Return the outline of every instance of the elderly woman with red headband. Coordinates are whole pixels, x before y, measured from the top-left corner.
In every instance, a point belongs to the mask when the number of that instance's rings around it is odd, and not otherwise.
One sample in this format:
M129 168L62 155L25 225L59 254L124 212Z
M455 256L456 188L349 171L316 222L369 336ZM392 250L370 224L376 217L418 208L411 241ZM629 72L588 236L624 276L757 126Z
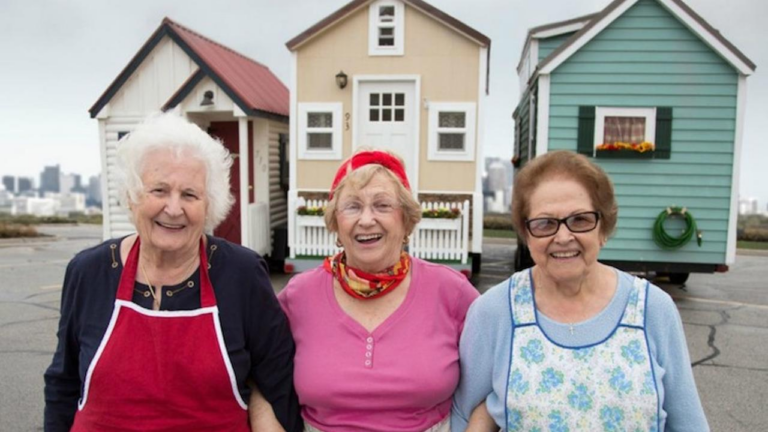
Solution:
M403 251L410 233L421 218L420 207L413 197L401 160L386 151L359 151L342 164L333 183L324 217L328 229L338 235L337 243L344 250L325 261L324 265L294 277L278 297L288 317L296 344L294 379L307 431L340 432L397 432L448 431L452 395L459 381L458 343L467 310L478 293L463 275L447 267L423 261Z

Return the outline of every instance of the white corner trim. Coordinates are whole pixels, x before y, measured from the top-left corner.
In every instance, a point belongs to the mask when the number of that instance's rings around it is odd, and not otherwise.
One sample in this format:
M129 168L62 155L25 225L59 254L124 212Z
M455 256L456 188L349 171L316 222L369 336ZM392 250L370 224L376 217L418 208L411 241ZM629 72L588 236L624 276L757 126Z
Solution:
M289 140L289 190L296 190L297 186L297 159L298 147L296 137L298 136L297 123L297 95L298 91L297 82L297 51L291 52L290 69L290 105L289 130L288 134Z
M615 20L627 11L633 5L639 0L626 0L620 4L610 13L604 17L585 33L580 36L576 41L555 57L543 68L541 69L540 74L549 74L596 36Z
M478 193L476 191L473 195L472 206L473 206L472 237L471 252L479 254L482 254L483 226L483 197L482 192Z
M697 21L674 2L670 0L659 0L659 3L683 22L688 29L692 31L705 42L708 46L714 50L739 71L743 75L751 75L754 71L743 61L738 57L727 47L707 30Z
M539 42L536 38L531 41L531 47L529 53L529 69L527 75L526 82L528 82L531 76L535 70L539 63Z
M537 97L536 126L537 130L536 149L536 157L548 153L549 114L550 108L550 75L540 75L538 79L538 93Z
M342 156L342 145L343 141L342 132L342 116L343 106L342 102L325 102L321 103L307 102L298 103L297 111L298 133L297 131L298 151L298 159L303 160L341 160ZM329 131L332 135L332 148L328 150L309 149L307 135L309 131L307 127L307 114L313 112L330 112L332 115L332 126Z
M102 200L103 224L102 232L103 240L106 240L112 238L111 231L111 212L109 200L109 188L108 186L110 173L107 161L106 119L98 119L98 125L100 145L101 167L100 185Z
M396 0L378 0L372 2L369 6L368 12L369 16L368 49L368 56L404 56L404 32L405 21L404 17L405 7L402 1ZM390 47L380 47L378 44L378 31L379 27L378 10L380 6L393 6L395 9L395 17L392 25L394 36L394 46Z
M738 79L737 98L736 127L734 142L734 154L731 183L731 197L726 249L726 264L731 265L735 263L737 237L736 239L736 233L738 214L738 203L740 179L740 171L743 135L746 110L747 84L745 75L740 75Z
M531 34L531 38L535 39L539 39L552 37L564 34L566 33L575 32L583 28L589 20L579 22L552 28Z
M476 155L475 151L476 147L477 115L476 117L477 104L473 102L443 102L431 101L428 110L428 136L427 140L428 146L427 158L431 161L471 161L476 160ZM438 149L439 145L438 135L439 125L438 120L439 112L463 112L465 115L464 141L465 147L463 151L441 151Z
M474 158L476 166L475 187L475 193L482 193L482 176L484 165L485 131L485 123L486 119L485 114L488 96L485 91L486 85L486 79L488 71L488 48L482 48L479 53L480 75L478 81L478 88L477 93L478 97L477 102L476 135L475 149L476 153Z
M241 245L247 248L251 248L251 240L248 214L249 198L249 178L250 160L251 156L249 153L248 120L246 117L238 117L239 156L236 161L239 163L240 185L240 195Z

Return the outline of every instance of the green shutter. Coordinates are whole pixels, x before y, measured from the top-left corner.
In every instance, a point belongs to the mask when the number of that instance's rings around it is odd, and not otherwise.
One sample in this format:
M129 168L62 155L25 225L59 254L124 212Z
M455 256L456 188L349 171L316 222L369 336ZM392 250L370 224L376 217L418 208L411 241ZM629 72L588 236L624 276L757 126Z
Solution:
M594 156L594 143L595 121L595 106L579 106L578 138L577 147L577 152L589 156Z
M656 112L656 131L654 159L670 159L671 151L672 121L672 107L657 107Z

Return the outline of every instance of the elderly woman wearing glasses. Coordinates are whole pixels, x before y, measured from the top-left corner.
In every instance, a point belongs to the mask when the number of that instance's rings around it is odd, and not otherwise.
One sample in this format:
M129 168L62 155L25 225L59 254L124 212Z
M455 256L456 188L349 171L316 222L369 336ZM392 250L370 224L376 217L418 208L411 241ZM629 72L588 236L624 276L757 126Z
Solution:
M413 198L402 162L390 153L379 151L361 151L342 163L334 180L325 214L327 229L337 233L342 252L326 260L323 266L294 277L278 296L289 322L296 344L294 380L307 431L396 432L448 431L452 396L459 380L458 344L467 310L478 293L463 275L449 268L412 257L404 250L409 235L421 218L420 206Z
M644 280L597 262L598 254L615 227L618 211L611 182L605 173L585 157L571 152L559 151L540 156L529 163L517 174L512 207L513 223L530 250L535 266L519 273L485 293L470 309L461 341L461 382L454 399L452 430L512 430L604 431L645 430L704 431L708 428L695 385L680 316L670 296Z

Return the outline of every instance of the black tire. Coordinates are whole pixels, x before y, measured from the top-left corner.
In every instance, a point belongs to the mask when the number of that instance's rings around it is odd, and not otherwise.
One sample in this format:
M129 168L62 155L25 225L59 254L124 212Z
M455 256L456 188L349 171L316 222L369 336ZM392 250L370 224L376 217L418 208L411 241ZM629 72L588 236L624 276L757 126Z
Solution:
M669 273L669 279L671 283L681 285L685 284L689 277L690 273Z

